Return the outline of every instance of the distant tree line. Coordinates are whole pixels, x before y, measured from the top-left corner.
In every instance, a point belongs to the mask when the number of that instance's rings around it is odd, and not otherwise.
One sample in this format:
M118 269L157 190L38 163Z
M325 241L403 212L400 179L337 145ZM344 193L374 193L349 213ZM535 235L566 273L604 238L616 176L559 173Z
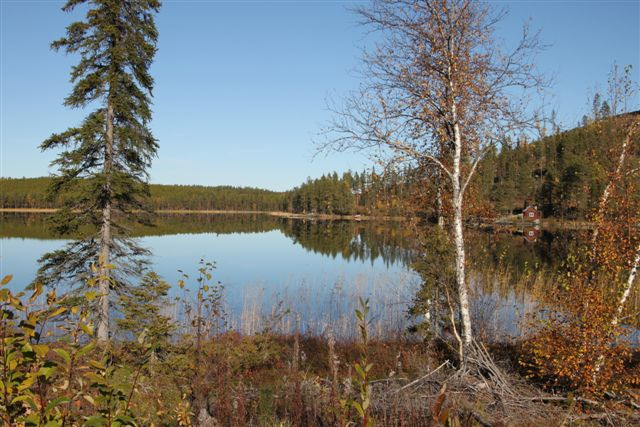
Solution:
M362 214L401 215L407 211L403 209L403 201L408 198L412 184L408 171L399 172L394 170L378 173L374 169L360 172L346 171L340 178L336 172L314 180L309 178L305 183L286 194L283 210L288 212L312 214L332 214L339 215Z
M156 210L231 210L254 211L276 211L281 209L284 193L254 188L244 187L221 186L213 187L194 185L167 185L151 184L150 189L150 201ZM0 206L4 208L55 208L63 204L62 198L51 199L47 198L47 188L52 182L50 178L0 178ZM63 197L73 197L72 193Z
M195 185L151 185L151 201L155 208L161 210L179 209L192 210L226 210L249 211L279 211L282 205L283 193L256 188L247 187L219 186L214 187Z
M39 178L0 178L0 206L3 208L55 208L62 204L60 198L52 199L47 197L47 190L52 182L51 178L45 177Z
M593 113L582 120L578 127L564 132L554 125L548 134L536 141L520 140L489 151L478 166L478 175L473 183L474 205L501 215L517 212L529 204L537 205L546 217L583 218L595 209L614 160L610 154L612 147L623 138L625 117L609 120L610 108L596 96ZM248 187L154 184L150 186L150 201L155 209L170 210L280 211L303 214L361 215L404 215L414 213L412 201L419 197L431 198L433 211L426 214L435 214L436 194L433 181L426 182L414 169L378 171L374 169L357 172L347 171L340 176L335 172L316 179L310 179L290 191L280 192ZM63 197L73 197L73 193L67 193L55 199L47 198L47 188L52 182L50 178L0 178L0 208L55 208L64 204ZM631 161L637 168L640 163L640 153L634 151ZM627 114L627 120L633 120L638 113Z
M400 173L392 172L380 174L372 170L359 173L346 172L340 178L336 172L314 180L308 178L306 182L290 191L280 192L248 187L185 185L150 185L150 201L156 210L214 210L237 211L282 211L295 213L347 215L356 214L402 214L400 202L408 187L408 180ZM51 178L0 178L0 208L55 208L64 204L64 198L74 196L71 192L52 199L47 197L47 187L53 184Z

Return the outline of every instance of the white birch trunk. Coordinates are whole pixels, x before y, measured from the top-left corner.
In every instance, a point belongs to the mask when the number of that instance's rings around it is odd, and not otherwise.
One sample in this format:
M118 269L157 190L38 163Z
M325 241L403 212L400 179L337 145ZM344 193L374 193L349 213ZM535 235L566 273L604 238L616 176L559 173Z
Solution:
M638 268L640 264L640 244L636 250L636 255L626 283L622 294L617 305L616 314L612 320L611 324L614 328L618 325L627 300L632 290L634 282L637 276ZM601 355L598 359L593 376L594 383L595 382L606 360L605 356Z
M440 228L444 228L443 204L442 193L441 175L439 172L438 176L437 189L436 199L437 197L437 213L436 211L437 219L437 224Z
M462 158L462 137L458 121L456 95L456 88L452 77L455 67L453 59L454 58L453 39L448 40L448 63L447 76L449 89L451 121L454 133L453 138L454 148L452 170L450 177L452 182L453 228L455 251L455 261L456 279L462 323L463 343L463 350L470 345L473 339L468 292L465 274L465 265L466 259L463 229L463 193L465 189L462 180L461 164ZM450 22L455 22L455 4L452 4Z
M465 263L466 259L463 229L463 214L462 210L463 198L461 183L461 160L462 142L459 127L457 123L454 124L454 151L452 177L453 197L453 227L455 250L455 259L456 281L459 296L459 300L462 323L463 338L465 346L471 343L473 337L472 332L468 292L465 275ZM455 103L452 109L455 116Z
M627 300L633 288L633 285L638 273L638 268L640 264L640 244L636 249L636 255L625 286L622 294L618 302L616 315L612 321L612 326L617 326L619 322Z

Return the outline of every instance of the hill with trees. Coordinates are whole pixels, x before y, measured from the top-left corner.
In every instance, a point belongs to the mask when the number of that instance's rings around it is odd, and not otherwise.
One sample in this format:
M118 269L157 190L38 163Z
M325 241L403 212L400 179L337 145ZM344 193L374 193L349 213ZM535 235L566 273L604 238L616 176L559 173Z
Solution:
M481 199L489 201L498 214L508 214L523 208L527 204L537 204L546 217L582 219L595 210L615 161L612 151L625 137L624 133L630 121L638 118L638 112L617 116L617 120L607 116L607 104L603 103L604 107L596 108L593 117L584 118L581 126L562 132L556 127L551 134L533 142L521 141L513 145L506 145L500 150L491 150L481 162L478 183L481 188ZM640 164L640 153L637 149L631 155L630 162L637 168Z

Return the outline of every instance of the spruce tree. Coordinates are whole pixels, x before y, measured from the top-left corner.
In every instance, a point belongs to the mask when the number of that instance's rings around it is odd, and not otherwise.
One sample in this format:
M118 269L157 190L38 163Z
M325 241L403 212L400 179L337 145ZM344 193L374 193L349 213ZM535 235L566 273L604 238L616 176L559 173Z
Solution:
M40 259L39 280L50 286L65 285L76 291L84 287L91 274L91 265L97 266L98 279L97 318L97 338L103 342L109 338L110 296L125 289L132 279L141 275L145 269L147 252L130 237L126 226L134 221L147 222L151 211L148 201L148 170L157 151L157 143L149 128L153 82L149 69L155 55L158 33L153 19L160 7L159 0L68 0L61 10L71 12L79 5L87 8L85 19L68 25L66 36L51 43L52 49L79 55L80 59L70 72L73 88L63 104L71 108L96 108L77 126L51 136L41 144L41 150L59 150L60 154L52 163L58 170L50 189L50 197L72 193L73 197L65 197L66 203L52 218L52 228L61 235L71 235L77 238L63 249L46 254Z

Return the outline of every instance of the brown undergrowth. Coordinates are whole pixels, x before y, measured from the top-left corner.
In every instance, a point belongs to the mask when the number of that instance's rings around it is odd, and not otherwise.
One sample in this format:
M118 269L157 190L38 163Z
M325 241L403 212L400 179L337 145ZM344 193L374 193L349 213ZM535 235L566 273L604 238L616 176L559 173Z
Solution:
M49 293L43 304L38 303L42 288L37 286L31 297L12 293L5 285L12 279L7 275L0 288L0 418L5 426L76 426L357 426L501 426L636 425L640 420L637 390L625 390L625 394L607 394L599 400L562 390L545 390L524 375L518 362L524 356L521 344L496 344L488 348L475 342L466 350L464 363L457 359L455 344L439 338L420 341L410 336L384 340L368 338L368 301L357 311L360 339L337 339L329 328L321 334L302 334L298 315L294 334L283 335L267 331L246 336L231 330L209 334L175 333L169 340L160 316L139 335L96 344L86 309ZM198 310L194 330L206 320L207 310ZM627 369L638 369L638 354ZM84 299L94 298L89 291Z
M205 359L199 373L206 385L206 416L188 411L189 396L193 395L191 379L195 368L189 359L187 347L172 349L174 355L155 365L151 364L142 383L133 409L139 419L151 425L176 425L180 409L184 411L190 425L233 426L257 425L328 426L361 425L359 414L347 401L357 399L359 387L354 365L359 356L359 344L315 336L241 335L230 331L205 343ZM372 364L368 382L371 400L368 411L371 424L385 426L534 426L587 425L632 425L640 420L638 412L627 403L613 399L603 403L566 394L549 394L526 380L519 372L512 352L519 350L517 346L487 349L478 344L463 369L444 343L426 343L407 340L369 342L369 359ZM123 360L130 354L128 349L122 348Z

